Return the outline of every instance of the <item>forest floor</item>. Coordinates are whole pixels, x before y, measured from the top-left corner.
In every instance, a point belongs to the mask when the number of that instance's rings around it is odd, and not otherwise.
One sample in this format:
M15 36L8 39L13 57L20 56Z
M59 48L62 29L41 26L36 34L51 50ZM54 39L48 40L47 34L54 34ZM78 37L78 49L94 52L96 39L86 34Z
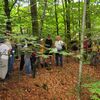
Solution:
M0 82L0 100L77 100L77 89L78 77L79 65L78 61L73 58L67 58L67 61L65 58L64 62L64 66L62 67L58 66L51 66L51 68L52 69L48 70L45 68L38 68L37 71L36 78L33 79L31 76L26 76L24 72L21 74L18 73L18 68L19 64L17 61L15 64L15 69L13 73L12 74L9 79L4 82ZM83 76L82 80L83 80L82 84L89 83L99 80L100 80L100 65L97 66L97 68L95 68L92 66L88 65L84 65L83 68ZM83 88L82 95L82 100L89 100L89 94L87 90Z

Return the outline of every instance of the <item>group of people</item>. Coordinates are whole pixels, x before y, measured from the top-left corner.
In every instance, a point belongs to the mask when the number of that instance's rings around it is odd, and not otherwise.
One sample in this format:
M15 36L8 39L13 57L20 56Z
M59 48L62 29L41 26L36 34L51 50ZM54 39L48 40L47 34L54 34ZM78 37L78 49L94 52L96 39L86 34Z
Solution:
M62 54L59 53L62 51L64 43L61 38L60 36L56 36L56 39L54 43L53 42L52 38L51 37L49 33L46 39L40 39L40 46L39 51L41 55L46 55L49 57L45 58L42 56L37 57L37 50L36 52L35 48L31 54L27 52L28 53L24 53L24 52L20 54L20 62L19 71L23 71L24 68L25 70L25 71L28 76L33 75L31 76L35 77L37 64L37 58L39 62L39 63L41 66L42 67L47 67L52 64L53 60L53 53L50 52L50 48L54 48L58 51L57 52L55 55L55 62L56 66L63 66L63 59ZM15 45L13 45L12 41L11 41L7 39L7 40L0 41L0 79L6 79L6 77L8 77L10 73L12 73L14 65L15 52L16 50ZM27 48L31 45L29 44L28 43L26 47L26 45L21 48Z
M65 43L64 43L59 35L57 36L56 37L54 43L50 35L49 33L46 39L40 39L39 46L39 51L35 50L35 46L34 48L33 46L34 50L31 52L33 53L23 52L20 54L20 63L19 70L20 72L24 70L22 69L25 69L25 71L28 76L32 75L34 78L36 73L37 64L41 66L41 67L45 67L47 68L54 63L55 63L56 66L61 66L62 68L63 64L63 55L61 54L61 50L62 52L65 46ZM17 48L16 48L15 44L12 40L0 38L0 79L5 79L10 75L8 74L12 73L14 67L13 64L14 66L15 53ZM97 57L100 57L100 46L95 42L97 41L92 41L85 36L83 44L84 50L85 51L84 54L84 59L87 59L88 54L90 54L91 55L90 60L90 61L92 65L96 65L97 59ZM28 44L23 46L21 47L23 48L28 48L33 45ZM53 54L51 51L51 48L55 48L56 52L56 53ZM46 54L47 58L43 57L44 54L45 56ZM39 54L41 56L38 56L38 52ZM75 50L77 50L76 48ZM55 61L54 59L55 57Z
M87 60L89 59L90 60L90 64L96 66L98 62L99 64L100 60L99 62L100 58L100 46L99 41L95 40L92 40L90 39L86 36L85 35L83 45L85 53L84 51L84 59Z
M53 44L53 41L49 33L47 37L44 41L43 37L42 39L40 39L39 45L40 43L39 47L39 51L37 50L36 52L35 48L31 54L26 53L22 53L21 55L20 66L20 71L23 71L24 66L25 68L26 74L29 75L33 75L31 76L35 77L36 69L39 64L43 69L43 67L47 68L54 63L53 62L54 60L57 67L58 66L63 66L63 59L62 54L59 53L62 51L62 48L64 44L64 42L62 41L60 36L56 36L56 40ZM49 49L54 48L58 51L57 52L55 55L55 61L54 59L53 53L49 52L52 51ZM43 56L48 56L46 57Z

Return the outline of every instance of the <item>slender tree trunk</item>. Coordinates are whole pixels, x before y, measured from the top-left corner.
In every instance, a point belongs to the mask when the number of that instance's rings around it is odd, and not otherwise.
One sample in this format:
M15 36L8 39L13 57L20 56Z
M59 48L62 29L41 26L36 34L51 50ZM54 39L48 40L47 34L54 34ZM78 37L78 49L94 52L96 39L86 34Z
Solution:
M64 0L62 0L63 11L63 15L64 25L65 31L64 29L65 33L65 42L67 42L66 36L67 38L67 33L66 20L66 15L64 3Z
M37 4L36 0L30 0L31 11L32 23L32 34L36 36L39 36L38 29L38 22L37 9Z
M56 23L56 27L57 35L59 35L59 32L58 21L57 8L57 0L54 0L55 6L55 15Z
M91 28L91 24L90 11L90 0L87 0L86 3L87 7L86 14L86 29L90 29Z
M78 18L79 30L79 43L81 39L81 34L80 30L81 26L80 19L80 0L78 2L78 11L79 15L78 13Z
M40 25L39 32L39 37L41 37L42 33L43 26L44 22L45 15L47 6L47 0L44 0L44 6L43 13L41 17Z
M75 26L74 21L74 12L73 12L74 0L72 0L72 4L71 8L72 14L71 13L72 17L72 26L73 24L72 28L73 34L74 32L74 24Z
M86 12L86 0L84 0L84 7L83 14L82 25L82 29L81 38L81 42L80 55L80 61L79 70L79 74L78 87L78 100L81 100L81 87L82 79L82 75L83 61L83 50L84 52L83 47L83 43L85 30L85 26Z
M21 17L19 13L20 3L18 3L17 13L18 13L19 26L20 33L23 34L23 30L20 22L21 22Z
M66 13L66 19L67 31L67 44L68 42L67 48L70 49L71 36L70 31L70 0L65 0Z

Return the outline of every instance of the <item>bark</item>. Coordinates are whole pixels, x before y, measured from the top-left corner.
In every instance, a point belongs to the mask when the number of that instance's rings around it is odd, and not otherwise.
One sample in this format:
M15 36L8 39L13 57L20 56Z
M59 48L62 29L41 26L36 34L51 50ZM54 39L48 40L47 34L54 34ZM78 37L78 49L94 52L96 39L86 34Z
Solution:
M21 17L19 13L20 8L19 10L20 7L20 3L18 3L17 13L18 13L19 26L20 33L23 34L23 29L20 22L21 22Z
M66 19L67 31L67 45L68 43L67 48L70 49L71 36L70 31L70 0L65 0L66 13Z
M39 36L38 27L38 22L37 9L37 4L36 0L30 0L31 13L32 23L32 34L36 36Z
M57 7L57 3L56 5L57 0L54 0L55 6L55 15L56 23L56 27L57 35L59 35L59 29L58 24L58 20Z
M67 31L66 22L66 17L65 19L66 15L64 3L64 0L62 0L63 11L63 15L64 25L65 31L64 29L65 33L65 42L67 42L67 38L66 40L67 35Z
M80 19L80 0L78 2L78 14L79 12L78 16L79 20L78 19L79 29L79 43L81 39L80 40L81 36L81 34L80 30L81 26Z
M6 31L7 31L11 32L12 28L11 27L11 16L10 16L12 9L16 3L18 1L16 0L15 0L10 8L9 4L9 0L4 0L4 10L7 17L6 26Z
M87 0L86 3L87 7L86 14L86 29L90 29L91 28L91 24L90 11L90 0Z
M6 31L11 31L11 24L10 13L11 11L9 7L9 1L8 0L4 0L4 7L5 13L7 17L6 26Z
M81 43L80 54L80 62L79 69L79 73L78 86L78 100L81 100L81 87L82 79L82 75L83 61L83 50L84 52L83 47L83 43L85 30L85 26L86 12L86 0L84 2L83 16L82 21L82 30L81 37L81 41L80 45Z
M42 33L43 27L45 16L47 5L47 0L44 0L44 6L43 13L41 17L40 25L39 32L39 37L41 37Z

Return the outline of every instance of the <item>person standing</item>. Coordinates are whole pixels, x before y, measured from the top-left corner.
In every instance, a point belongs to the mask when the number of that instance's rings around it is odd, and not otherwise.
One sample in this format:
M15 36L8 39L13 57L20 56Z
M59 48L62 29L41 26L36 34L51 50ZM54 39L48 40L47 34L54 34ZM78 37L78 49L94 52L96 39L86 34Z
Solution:
M83 57L84 55L84 60L87 60L88 58L88 48L89 40L86 35L84 38L83 45L84 53Z
M24 63L25 67L25 71L28 76L31 76L31 61L30 56L31 58L31 54L28 50L27 52L26 50L24 58L25 64ZM31 48L31 44L26 44L28 45L24 48L29 49Z
M61 53L61 52L63 48L62 48L64 44L64 42L62 41L60 36L56 36L55 47L57 51L57 53L55 55L56 66L61 65L59 66L63 66L63 57Z
M45 41L45 46L47 50L46 50L45 54L49 56L50 56L49 59L48 63L49 62L50 65L52 61L52 55L51 57L52 54L50 52L50 48L52 48L53 42L51 38L50 34L48 34L47 39Z
M92 48L92 56L90 62L91 60L91 65L92 65L96 66L97 62L98 54L98 47L96 41L93 41Z
M11 49L11 47L7 45L7 41L6 43L4 38L2 39L0 39L0 49L1 57L1 61L2 65L0 69L0 77L1 79L5 79L7 75L8 71L8 62L9 56L9 52Z
M8 74L13 73L11 72L15 69L13 69L14 61L14 55L15 51L13 41L12 43L12 39L11 41L7 40L6 43L9 47L10 49L8 62Z

